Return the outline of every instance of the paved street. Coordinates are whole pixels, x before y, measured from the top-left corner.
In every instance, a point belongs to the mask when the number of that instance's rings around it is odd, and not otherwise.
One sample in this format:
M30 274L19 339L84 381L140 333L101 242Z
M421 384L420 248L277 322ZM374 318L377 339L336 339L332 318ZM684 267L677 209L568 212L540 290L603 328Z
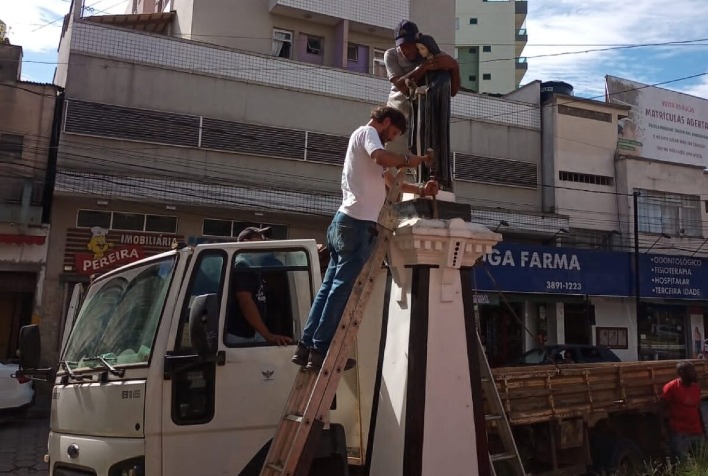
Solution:
M49 399L37 395L34 407L29 410L26 416L9 421L0 421L0 476L11 475L15 476L38 475L48 475L48 465L44 463L43 458L47 451L47 438L49 430Z

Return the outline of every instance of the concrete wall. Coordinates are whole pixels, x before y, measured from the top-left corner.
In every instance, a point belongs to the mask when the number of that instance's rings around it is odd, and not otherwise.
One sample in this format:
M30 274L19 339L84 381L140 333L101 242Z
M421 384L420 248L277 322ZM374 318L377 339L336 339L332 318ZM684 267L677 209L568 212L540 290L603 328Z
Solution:
M634 312L635 307L633 298L610 298L592 297L591 302L595 307L595 316L596 324L592 328L592 340L593 344L597 345L596 338L596 327L618 327L627 328L628 349L613 349L613 352L623 361L634 361L638 360L638 343L637 324Z
M555 187L556 212L570 217L570 223L573 228L604 230L619 230L616 189L614 184L606 185L559 180L559 171L587 174L613 178L615 176L614 163L617 135L617 123L618 115L625 112L598 102L582 101L567 96L557 96L552 104L553 126L545 132L553 135L554 170L552 183ZM607 114L610 118L609 122L566 114L559 113L558 107L566 106L578 110Z

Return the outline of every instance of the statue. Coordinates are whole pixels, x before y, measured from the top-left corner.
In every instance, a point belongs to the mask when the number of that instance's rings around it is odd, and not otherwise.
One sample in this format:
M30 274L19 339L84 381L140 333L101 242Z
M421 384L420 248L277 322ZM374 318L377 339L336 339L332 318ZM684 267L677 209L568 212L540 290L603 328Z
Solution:
M406 82L413 111L410 121L410 144L412 152L418 155L424 155L427 149L433 149L436 158L428 171L424 169L421 180L425 181L433 177L445 188L450 189L452 185L452 163L450 155L450 133L451 97L456 93L459 86L459 73L457 69L430 68L430 65L440 62L454 62L456 67L456 61L441 51L431 35L419 35L415 42L420 56L424 59L423 63L407 75ZM417 83L412 79L413 75L420 78ZM415 74L422 69L423 75ZM457 88L452 82L457 79Z

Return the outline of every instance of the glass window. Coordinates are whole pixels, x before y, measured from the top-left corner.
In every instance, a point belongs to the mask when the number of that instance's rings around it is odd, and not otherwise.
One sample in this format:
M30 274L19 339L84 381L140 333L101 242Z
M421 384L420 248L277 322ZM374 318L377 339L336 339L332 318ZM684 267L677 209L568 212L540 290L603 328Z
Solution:
M358 58L359 46L355 44L349 43L347 49L347 57L348 61L353 62L358 62Z
M306 53L314 55L322 55L323 45L323 38L311 36L306 36Z
M387 72L384 61L384 57L385 51L380 49L374 49L373 53L372 74L379 77L387 77Z
M689 195L673 194L661 192L644 190L638 190L640 194L637 201L639 220L639 231L649 233L664 233L674 236L701 236L701 228L700 197Z
M491 52L492 50L492 49L491 45L484 45L482 51L485 52Z
M24 139L22 135L8 134L0 134L0 160L8 160L6 161L19 160L22 158L23 144Z
M149 361L154 339L170 285L176 260L174 255L164 259L131 268L104 281L98 281L90 289L68 341L64 358L73 368L98 367L103 366L100 357L115 365L145 363Z
M251 227L261 228L261 224L252 222L240 222L234 221L232 229L231 236L237 237L241 231L242 231L246 228Z
M459 24L460 26L459 17L456 17L455 19L454 26L455 30L459 30Z
M492 77L491 73L486 73L484 74L483 75L483 80L491 80L491 76Z
M113 219L111 228L121 230L128 230L143 231L145 226L145 215L143 214L117 212L113 212Z
M685 326L687 319L687 307L681 306L642 305L640 312L640 317L638 321L638 327L640 350L639 360L661 360L682 359L687 357L686 340L687 330Z
M235 254L224 333L224 343L231 347L267 345L271 334L288 337L294 341L300 332L299 322L306 317L313 298L311 291L311 280L308 255L304 250L273 252L269 250L244 252ZM264 336L258 328L269 334Z
M472 82L476 82L477 80L477 79L476 75L469 75L468 78L469 81Z
M476 18L470 18L469 20L469 24L471 25L475 25L478 24L478 19Z
M77 227L85 227L90 228L96 226L106 229L109 229L111 225L111 212L92 210L79 210L77 214Z
M477 53L477 49L476 47L472 47L468 49L468 53L471 54L475 54Z
M272 55L277 57L286 58L292 58L292 45L293 33L289 31L285 30L274 29L273 32Z
M203 221L203 235L219 236L223 236L228 237L232 236L232 222L229 220L205 219Z
M145 220L145 231L158 232L175 233L177 230L177 216L150 215L146 215Z

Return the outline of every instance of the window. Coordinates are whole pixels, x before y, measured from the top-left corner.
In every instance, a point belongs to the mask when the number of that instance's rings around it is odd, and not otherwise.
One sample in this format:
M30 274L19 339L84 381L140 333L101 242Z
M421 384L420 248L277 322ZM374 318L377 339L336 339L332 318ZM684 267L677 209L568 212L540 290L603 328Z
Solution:
M241 306L244 301L252 300L258 309L262 322L270 333L288 337L294 340L299 334L299 319L307 315L313 295L309 289L310 283L309 263L307 253L301 250L292 250L280 252L249 250L235 254L226 315L224 325L224 344L230 347L259 346L268 345L264 338L245 318Z
M388 76L384 61L384 57L385 51L380 49L374 49L373 53L372 70L373 75L386 78Z
M491 80L492 75L490 74L492 73L485 73L482 75L482 79L485 80Z
M323 43L323 38L310 36L306 36L306 53L313 55L322 55Z
M273 34L272 55L277 57L286 58L292 58L292 43L293 35L290 31L274 29Z
M231 232L232 226L232 222L229 220L203 219L203 227L202 234L204 235L229 237L232 236Z
M476 82L477 80L477 76L475 75L469 75L468 78L469 82Z
M162 232L171 233L176 231L177 225L177 216L150 215L146 215L145 222L145 231L152 232Z
M90 228L96 226L106 229L109 229L111 224L111 212L92 210L79 210L77 214L77 227L83 227Z
M491 52L492 50L492 49L491 45L484 45L482 51L485 52Z
M21 160L23 148L23 136L11 134L0 134L0 160L5 160L10 161L17 160Z
M114 212L113 215L112 228L122 230L128 230L141 231L144 229L145 221L145 215L141 214L126 213Z
M149 215L138 213L105 211L101 210L78 210L76 227L91 228L97 226L106 229L153 232L162 233L176 233L177 229L177 216Z
M638 201L639 231L647 233L664 233L674 236L692 236L697 237L701 236L700 200L698 196L666 193L656 191L638 190L639 194Z
M351 62L358 62L358 58L359 46L355 44L349 43L347 49L347 60Z
M613 185L613 177L591 174L570 172L564 171L559 171L559 179L563 181L568 181L591 184L609 186Z
M472 25L477 25L478 23L478 19L476 18L470 18L469 20L469 24Z
M230 237L237 238L239 233L248 227L255 227L260 228L271 227L269 239L278 240L283 240L288 238L288 227L285 225L251 222L247 222L216 219L204 219L202 231L203 235L212 236Z
M460 25L459 18L460 17L456 17L455 19L454 26L455 30L459 30Z
M475 47L471 47L473 48L469 48L468 51L469 54L477 54L477 48Z

